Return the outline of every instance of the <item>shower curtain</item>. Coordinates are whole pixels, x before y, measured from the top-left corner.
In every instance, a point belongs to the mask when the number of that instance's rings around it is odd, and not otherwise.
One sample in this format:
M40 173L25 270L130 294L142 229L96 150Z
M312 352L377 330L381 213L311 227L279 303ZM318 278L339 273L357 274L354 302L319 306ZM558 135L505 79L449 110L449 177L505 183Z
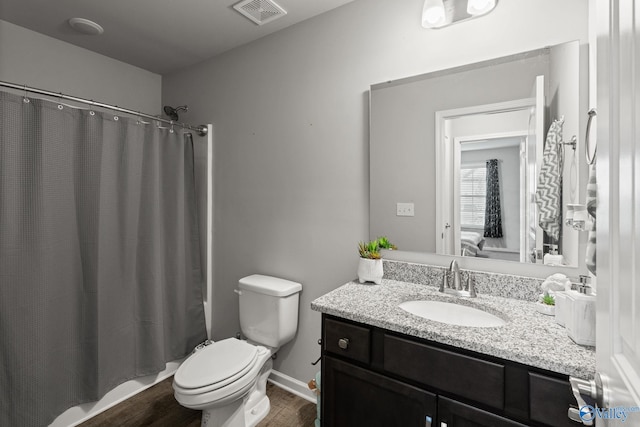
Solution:
M166 362L186 356L196 344L206 339L193 172L193 148L190 136L128 118L68 107L52 102L0 92L0 426L45 426L70 406L98 399L115 386L129 379L162 371Z

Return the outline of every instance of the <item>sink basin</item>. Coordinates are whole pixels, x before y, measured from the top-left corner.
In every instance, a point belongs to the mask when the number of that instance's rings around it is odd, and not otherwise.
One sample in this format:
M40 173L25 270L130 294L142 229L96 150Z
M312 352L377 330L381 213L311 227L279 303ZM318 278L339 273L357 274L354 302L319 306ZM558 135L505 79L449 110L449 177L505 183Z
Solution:
M506 324L504 320L494 315L483 310L463 305L448 302L425 300L418 300L416 301L407 301L400 304L399 307L408 312L426 319L448 324L453 325L476 327L497 327Z

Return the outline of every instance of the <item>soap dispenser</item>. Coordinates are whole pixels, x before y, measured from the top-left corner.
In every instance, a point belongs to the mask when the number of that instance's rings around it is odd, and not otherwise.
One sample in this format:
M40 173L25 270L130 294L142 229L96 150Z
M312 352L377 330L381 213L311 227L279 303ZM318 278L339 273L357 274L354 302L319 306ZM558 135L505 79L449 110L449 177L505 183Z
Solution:
M569 337L575 342L580 345L587 346L596 346L595 333L596 297L591 291L589 284L589 276L580 275L580 282L577 286L577 290L571 290L566 293L566 303L565 324Z
M553 245L549 245L549 252L543 256L543 265L563 265L563 256L558 253L558 245Z

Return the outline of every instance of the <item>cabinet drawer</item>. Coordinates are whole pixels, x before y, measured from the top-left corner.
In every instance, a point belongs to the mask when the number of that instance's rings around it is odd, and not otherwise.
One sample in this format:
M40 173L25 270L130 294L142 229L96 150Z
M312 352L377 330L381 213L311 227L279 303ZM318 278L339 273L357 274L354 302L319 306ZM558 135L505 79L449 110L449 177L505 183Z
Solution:
M439 390L452 393L501 410L504 408L504 366L499 364L452 352L436 347L411 341L391 335L384 335L384 370L396 374L429 387L434 387Z
M324 350L344 357L364 363L369 364L370 360L370 339L371 332L369 328L327 318L324 321L324 331L323 342Z
M550 426L559 427L575 427L577 424L569 419L567 414L570 404L576 406L577 402L573 396L569 382L562 380L530 372L529 379L530 419Z

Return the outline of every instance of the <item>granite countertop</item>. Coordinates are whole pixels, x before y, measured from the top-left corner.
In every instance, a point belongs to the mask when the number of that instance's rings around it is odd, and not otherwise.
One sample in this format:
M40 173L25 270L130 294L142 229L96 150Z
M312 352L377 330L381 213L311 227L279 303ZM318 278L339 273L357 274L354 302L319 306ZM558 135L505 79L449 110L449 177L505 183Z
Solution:
M569 338L565 329L554 322L554 318L537 312L533 302L480 294L476 299L462 298L441 293L433 286L383 279L381 285L365 283L350 282L312 301L311 308L316 311L440 343L445 344L579 378L592 379L595 372L595 348L579 346ZM422 299L448 301L483 309L508 321L503 327L472 327L451 325L428 320L409 313L397 306L402 302Z

